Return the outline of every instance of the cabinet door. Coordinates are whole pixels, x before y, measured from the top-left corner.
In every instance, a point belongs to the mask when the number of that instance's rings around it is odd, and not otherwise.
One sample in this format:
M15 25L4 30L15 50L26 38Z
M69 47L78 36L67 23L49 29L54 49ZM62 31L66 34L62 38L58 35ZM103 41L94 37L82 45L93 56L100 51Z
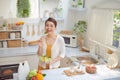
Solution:
M37 55L28 55L26 56L20 56L10 57L6 57L0 58L0 63L1 65L12 64L17 64L21 62L28 61L29 65L31 70L36 69L37 69L39 60Z

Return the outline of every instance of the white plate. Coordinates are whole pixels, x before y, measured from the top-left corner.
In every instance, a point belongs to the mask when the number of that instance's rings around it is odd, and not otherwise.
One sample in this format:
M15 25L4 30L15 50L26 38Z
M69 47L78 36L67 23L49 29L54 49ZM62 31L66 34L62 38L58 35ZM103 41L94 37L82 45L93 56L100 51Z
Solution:
M108 65L107 63L108 67L113 68L114 68L118 65L118 61L119 63L118 57L116 53L112 53L108 59Z

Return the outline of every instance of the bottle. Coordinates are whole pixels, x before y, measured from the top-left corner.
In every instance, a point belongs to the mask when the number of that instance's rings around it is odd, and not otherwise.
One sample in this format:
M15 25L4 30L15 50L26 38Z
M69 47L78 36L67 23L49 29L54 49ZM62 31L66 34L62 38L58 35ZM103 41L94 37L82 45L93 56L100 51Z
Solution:
M2 42L0 40L0 48L2 48Z
M28 62L29 61L24 61L24 76L26 80L28 73L29 75L30 69Z
M24 76L24 68L21 62L19 63L18 72L18 80L26 80Z
M15 33L10 33L10 39L15 39Z

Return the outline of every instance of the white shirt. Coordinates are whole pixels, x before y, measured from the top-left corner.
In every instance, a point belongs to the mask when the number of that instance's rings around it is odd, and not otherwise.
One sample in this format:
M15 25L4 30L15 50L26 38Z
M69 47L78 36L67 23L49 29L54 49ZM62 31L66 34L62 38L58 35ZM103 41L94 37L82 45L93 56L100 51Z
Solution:
M57 35L56 39L51 49L51 59L53 59L57 57L61 57L64 58L65 54L65 43L63 37L62 37L59 35ZM42 49L44 56L46 53L46 49L47 47L45 38L43 38L43 51ZM57 63L51 64L50 63L50 68L58 68L60 65L60 61L55 62ZM45 66L45 64L43 65L44 64L40 61L39 61L41 66Z

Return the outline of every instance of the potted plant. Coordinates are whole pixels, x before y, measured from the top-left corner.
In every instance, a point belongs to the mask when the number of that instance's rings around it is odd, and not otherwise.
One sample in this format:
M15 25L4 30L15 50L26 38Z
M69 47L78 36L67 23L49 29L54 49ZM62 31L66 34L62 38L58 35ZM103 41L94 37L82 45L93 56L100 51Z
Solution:
M21 18L25 18L30 16L30 5L31 7L30 2L29 0L17 0L17 17Z
M81 7L83 3L82 2L81 0L78 0L78 4L77 2L78 7Z
M3 30L6 30L6 23L3 23L2 28L3 26Z
M86 21L80 20L78 21L74 24L73 32L74 31L78 36L78 41L81 48L83 47L83 42L84 44L83 40L84 41L83 37L85 36L83 36L87 29L87 25Z

